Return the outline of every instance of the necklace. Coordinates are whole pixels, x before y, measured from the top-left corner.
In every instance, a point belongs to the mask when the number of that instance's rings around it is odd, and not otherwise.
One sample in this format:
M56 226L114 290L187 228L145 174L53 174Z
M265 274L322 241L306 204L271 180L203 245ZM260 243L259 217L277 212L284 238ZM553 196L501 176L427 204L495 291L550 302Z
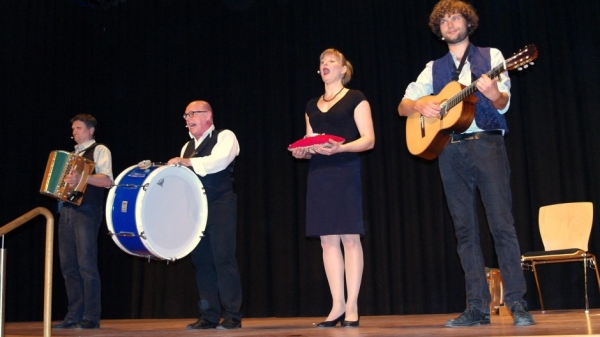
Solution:
M341 94L341 92L345 87L343 86L338 93L337 93L330 99L329 100L325 99L324 94L322 96L323 101L325 102L329 102L333 100L340 92Z

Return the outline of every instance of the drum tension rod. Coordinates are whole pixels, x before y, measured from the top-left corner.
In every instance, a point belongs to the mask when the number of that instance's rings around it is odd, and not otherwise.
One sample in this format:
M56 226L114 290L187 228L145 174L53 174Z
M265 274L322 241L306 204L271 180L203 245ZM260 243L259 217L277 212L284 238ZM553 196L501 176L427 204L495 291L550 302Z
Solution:
M110 188L115 187L131 188L134 189L140 187L139 185L129 184L114 184L110 186L112 187Z
M121 232L117 233L109 232L108 234L112 237L114 235L116 235L118 237L134 237L137 236L133 233L129 232Z

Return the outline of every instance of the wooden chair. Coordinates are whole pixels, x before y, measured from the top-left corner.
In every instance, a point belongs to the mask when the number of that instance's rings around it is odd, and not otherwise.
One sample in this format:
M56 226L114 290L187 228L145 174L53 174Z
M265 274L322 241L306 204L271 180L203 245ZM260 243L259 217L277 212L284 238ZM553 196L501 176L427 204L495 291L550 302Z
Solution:
M576 202L551 205L541 207L539 211L539 228L545 251L529 252L522 255L521 262L522 268L533 271L537 287L542 312L545 312L544 305L536 268L537 264L546 264L572 262L583 262L584 271L585 305L585 313L589 312L587 281L587 266L595 270L596 277L600 290L600 279L595 256L588 252L588 244L593 221L593 204L589 202Z

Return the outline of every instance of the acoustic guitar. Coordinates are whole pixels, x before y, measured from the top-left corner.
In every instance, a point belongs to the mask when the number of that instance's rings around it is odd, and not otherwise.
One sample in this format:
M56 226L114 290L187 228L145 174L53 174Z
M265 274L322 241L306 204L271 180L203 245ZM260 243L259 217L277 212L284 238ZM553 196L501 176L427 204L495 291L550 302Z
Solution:
M471 125L475 115L475 105L477 98L472 94L477 90L475 81L466 87L455 80L448 84L436 95L427 96L426 99L440 103L441 110L439 118L434 117L429 118L417 113L408 116L406 124L406 136L408 148L411 154L429 160L435 159L451 139L450 133L462 133ZM528 67L538 57L538 51L535 45L528 45L500 64L485 74L493 80L506 70L523 69Z

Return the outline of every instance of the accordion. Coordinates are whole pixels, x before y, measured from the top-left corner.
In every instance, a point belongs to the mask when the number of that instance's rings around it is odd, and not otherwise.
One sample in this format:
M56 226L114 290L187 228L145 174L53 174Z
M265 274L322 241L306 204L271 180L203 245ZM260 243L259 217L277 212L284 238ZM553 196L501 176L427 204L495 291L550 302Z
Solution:
M80 205L82 201L82 197L86 188L89 175L93 174L95 163L90 160L71 152L57 150L51 152L49 157L40 190L40 193L59 200L71 203L76 205ZM65 178L73 169L81 174L81 178L77 185L71 186L64 181Z

